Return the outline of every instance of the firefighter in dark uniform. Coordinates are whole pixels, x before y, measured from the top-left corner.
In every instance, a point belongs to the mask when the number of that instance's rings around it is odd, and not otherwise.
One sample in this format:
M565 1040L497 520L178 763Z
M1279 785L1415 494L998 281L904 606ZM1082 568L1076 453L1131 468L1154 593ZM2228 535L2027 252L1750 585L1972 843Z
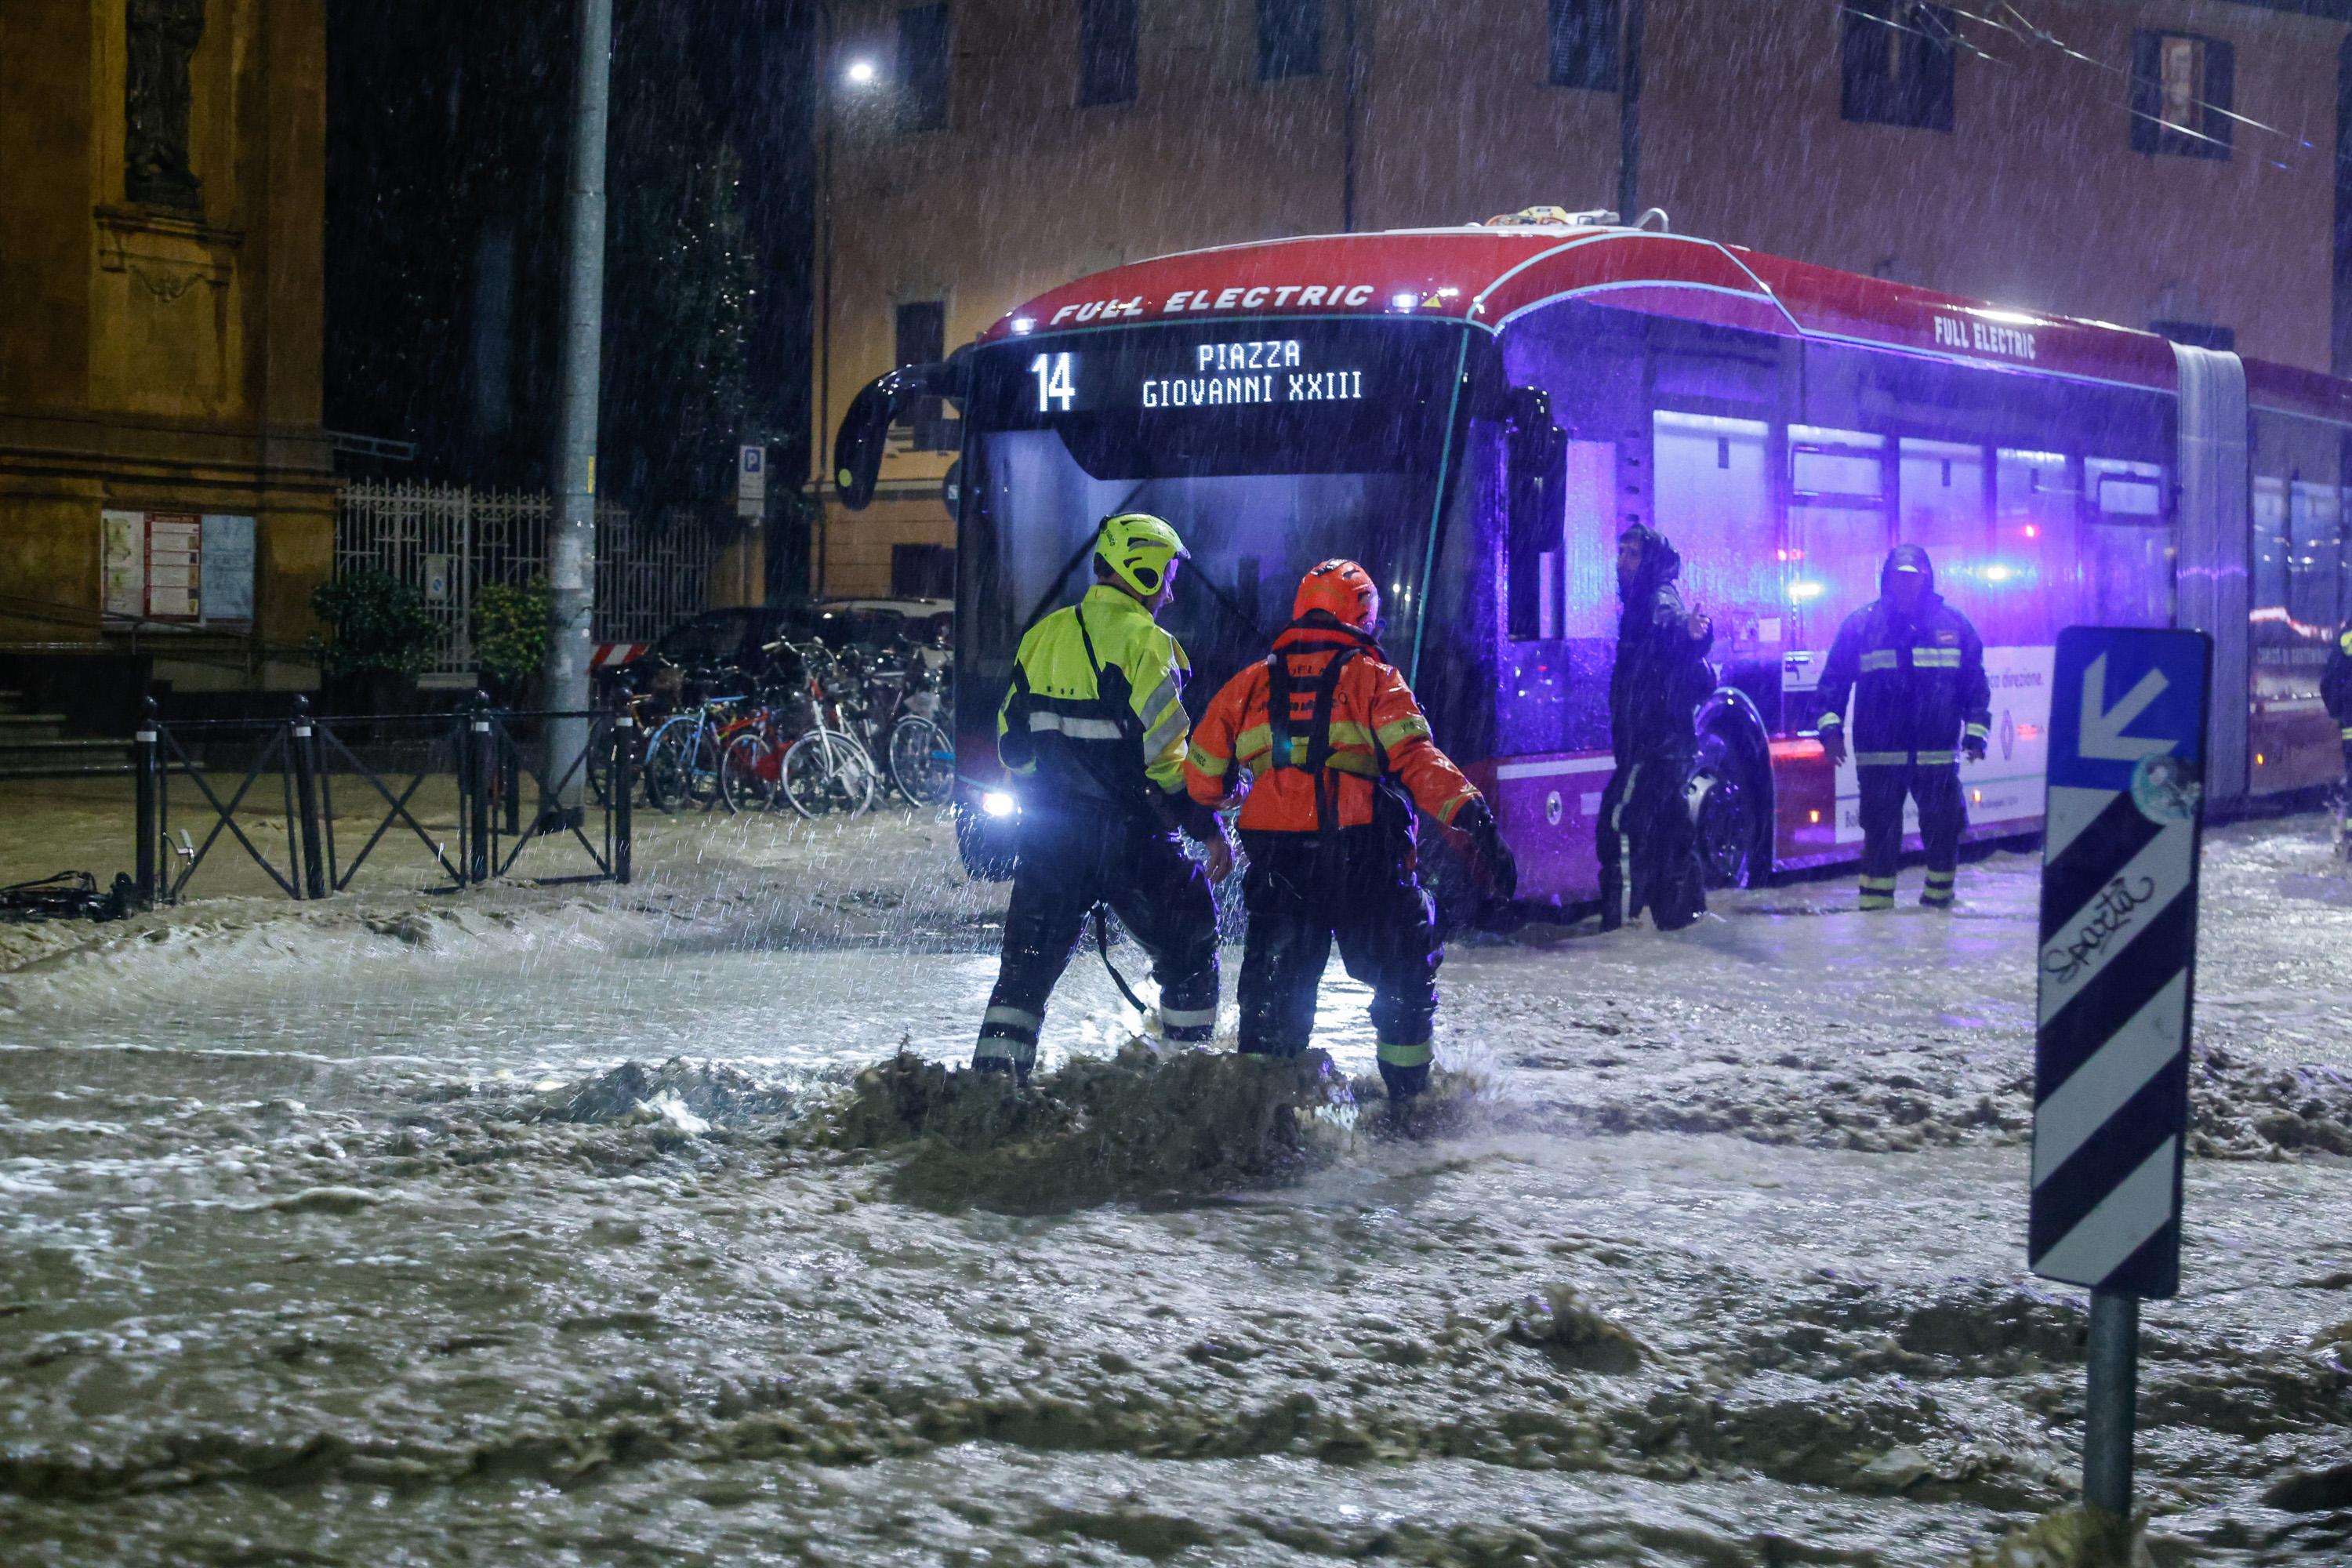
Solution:
M2327 713L2338 728L2343 749L2345 773L2339 817L2348 850L2352 850L2352 622L2340 628L2330 652L2322 678L2322 696Z
M1676 584L1682 561L1665 536L1637 523L1619 538L1618 576L1622 611L1609 693L1614 771L1602 796L1595 839L1601 876L1601 930L1615 930L1646 908L1660 931L1685 928L1705 912L1704 880L1685 789L1695 761L1694 711L1714 682L1706 656L1714 640L1710 619L1685 605Z
M1432 901L1416 877L1415 805L1456 836L1474 873L1489 896L1507 900L1516 889L1516 867L1484 797L1436 745L1414 695L1377 643L1380 596L1370 576L1353 561L1328 560L1307 574L1295 598L1292 623L1276 637L1268 658L1243 668L1211 701L1194 732L1184 772L1194 802L1228 810L1238 802L1248 926L1239 989L1241 1052L1296 1057L1310 1043L1318 984L1335 937L1348 973L1371 987L1377 1063L1393 1106L1401 1108L1427 1087L1441 949Z
M1843 764L1848 752L1845 712L1850 696L1860 693L1852 747L1859 780L1859 810L1864 842L1860 880L1860 909L1874 911L1893 907L1906 793L1917 805L1927 868L1922 904L1931 909L1949 909L1953 902L1958 840L1967 822L1958 756L1979 762L1984 756L1991 715L1981 640L1969 621L1936 594L1932 563L1923 547L1906 543L1891 551L1881 572L1881 598L1849 616L1836 636L1819 682L1819 738L1832 764Z
M1204 1041L1213 1035L1218 998L1217 930L1209 881L1230 871L1230 853L1213 815L1192 804L1181 774L1190 721L1180 697L1190 662L1172 636L1158 625L1187 552L1173 528L1158 517L1129 512L1101 523L1093 563L1097 581L1081 600L1042 619L1023 637L998 723L999 757L1021 781L1017 858L997 979L979 1034L972 1067L1028 1076L1046 1003L1095 906L1107 903L1152 959L1164 1035L1172 1041ZM1180 827L1209 847L1207 875L1179 847Z

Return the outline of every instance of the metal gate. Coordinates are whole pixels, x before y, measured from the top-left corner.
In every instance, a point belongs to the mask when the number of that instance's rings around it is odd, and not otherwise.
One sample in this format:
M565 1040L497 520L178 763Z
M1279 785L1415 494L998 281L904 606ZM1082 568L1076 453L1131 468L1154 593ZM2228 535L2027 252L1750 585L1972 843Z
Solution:
M344 483L338 498L334 570L380 569L416 587L442 633L441 646L424 679L425 684L471 686L478 676L470 629L475 597L483 584L525 584L541 572L551 500L542 493L478 491L465 487L368 481ZM706 607L709 581L721 547L698 516L680 508L665 513L660 528L643 527L622 507L606 504L598 507L594 561L596 601L592 634L595 642L652 642L666 627Z

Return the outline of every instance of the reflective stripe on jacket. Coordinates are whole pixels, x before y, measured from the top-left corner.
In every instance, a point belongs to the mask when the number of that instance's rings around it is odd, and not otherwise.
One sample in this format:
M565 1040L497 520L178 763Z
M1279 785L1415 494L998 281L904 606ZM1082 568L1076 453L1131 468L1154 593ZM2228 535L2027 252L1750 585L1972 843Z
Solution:
M1858 610L1843 621L1828 656L1818 689L1818 729L1826 732L1843 725L1849 700L1858 698L1850 742L1857 766L1953 764L1965 740L1985 741L1990 729L1990 689L1979 637L1966 617L1932 595L1911 621L1900 620L1884 598Z
M1021 639L1012 684L998 716L998 751L1007 768L1066 794L1115 801L1148 802L1153 793L1181 795L1184 787L1182 766L1190 724L1181 694L1191 667L1182 647L1136 599L1117 589L1097 584L1081 600L1042 619Z
M1356 649L1341 669L1329 703L1327 767L1336 777L1339 827L1373 822L1374 782L1385 774L1398 778L1423 811L1447 825L1479 793L1434 743L1427 720L1400 672L1379 658L1371 640L1350 631L1308 626L1287 628L1275 641L1275 656L1286 658L1294 681L1290 766L1277 766L1269 702L1273 674L1263 660L1242 669L1212 700L1194 731L1183 771L1192 799L1215 805L1242 787L1247 791L1238 819L1243 830L1313 832L1318 826L1316 779L1306 772L1313 740L1303 731L1312 718L1315 679L1344 649Z

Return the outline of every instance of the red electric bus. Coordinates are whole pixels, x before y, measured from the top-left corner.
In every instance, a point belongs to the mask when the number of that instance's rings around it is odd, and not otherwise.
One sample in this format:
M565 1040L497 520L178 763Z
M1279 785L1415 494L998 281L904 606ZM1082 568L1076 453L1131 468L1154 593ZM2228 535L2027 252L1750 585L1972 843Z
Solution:
M1194 552L1168 621L1193 657L1200 700L1265 647L1304 570L1333 554L1361 560L1386 587L1386 648L1423 698L1443 742L1490 794L1520 859L1523 897L1570 905L1596 896L1595 816L1610 770L1606 699L1614 634L1613 537L1636 520L1667 533L1685 558L1685 591L1716 619L1718 688L1696 718L1702 746L1694 795L1712 877L1731 885L1859 854L1854 773L1830 767L1814 738L1818 674L1841 618L1875 595L1879 563L1898 540L1927 547L1944 593L1982 632L1994 699L1990 755L1963 771L1973 838L2021 834L2039 826L2054 631L2070 624L2200 626L2217 638L2210 792L2222 805L2319 786L2338 768L2338 741L2315 696L2328 638L2352 610L2346 486L2352 483L2352 384L2102 323L2016 312L1684 236L1522 217L1476 226L1272 241L1165 257L1082 278L1018 307L945 364L894 371L861 394L836 444L842 499L855 508L869 497L886 430L911 398L945 395L961 405L957 737L967 860L994 865L1017 795L994 762L992 719L1024 627L1083 589L1096 521L1125 509L1166 515Z

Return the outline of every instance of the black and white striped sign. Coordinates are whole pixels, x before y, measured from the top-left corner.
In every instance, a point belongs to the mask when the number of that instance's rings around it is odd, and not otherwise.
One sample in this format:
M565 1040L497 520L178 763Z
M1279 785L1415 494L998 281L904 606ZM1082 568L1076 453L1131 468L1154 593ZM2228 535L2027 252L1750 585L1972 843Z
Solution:
M2168 1297L2178 1289L2181 1174L2187 1123L2188 1043L2191 1004L2210 641L2200 632L2072 627L2060 634L2053 678L2044 869L2041 901L2036 1076L2028 1259L2041 1277L2139 1297Z

